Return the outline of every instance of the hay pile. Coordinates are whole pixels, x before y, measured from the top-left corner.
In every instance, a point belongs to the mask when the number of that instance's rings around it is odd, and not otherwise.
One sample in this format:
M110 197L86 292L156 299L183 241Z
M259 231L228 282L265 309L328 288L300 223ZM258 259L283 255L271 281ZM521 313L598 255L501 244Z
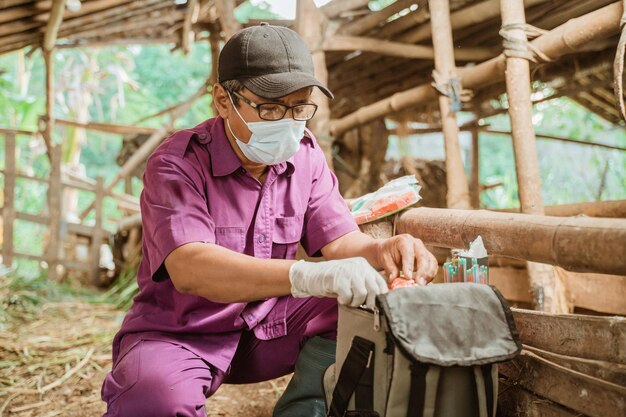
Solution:
M19 279L0 276L0 416L75 417L101 416L107 408L100 398L101 383L111 366L111 341L123 318L124 312L111 302L105 303L97 292L75 291L40 280L30 284ZM228 416L269 417L274 403L289 379L283 379L256 384L236 386L223 386L207 403L208 416Z

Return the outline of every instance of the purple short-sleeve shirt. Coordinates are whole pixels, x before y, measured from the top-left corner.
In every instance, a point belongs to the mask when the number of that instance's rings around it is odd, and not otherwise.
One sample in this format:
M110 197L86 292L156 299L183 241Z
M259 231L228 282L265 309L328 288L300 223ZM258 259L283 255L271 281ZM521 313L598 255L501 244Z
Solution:
M219 304L197 296L182 294L175 289L164 266L164 259L176 248L191 241L217 244L237 252L260 258L294 259L299 241L310 256L317 253L322 247L341 236L358 229L338 189L336 178L327 166L324 155L311 132L307 130L297 153L287 161L270 167L263 184L246 172L225 135L223 118L217 117L208 120L192 129L178 131L166 140L148 159L141 198L143 230L143 256L138 272L139 293L113 342L114 362L118 356L122 337L129 338L129 344L141 338L165 339L191 350L222 371L227 371L243 329L252 329L259 339L272 339L286 334L286 312L270 312L276 304L276 297L249 303Z

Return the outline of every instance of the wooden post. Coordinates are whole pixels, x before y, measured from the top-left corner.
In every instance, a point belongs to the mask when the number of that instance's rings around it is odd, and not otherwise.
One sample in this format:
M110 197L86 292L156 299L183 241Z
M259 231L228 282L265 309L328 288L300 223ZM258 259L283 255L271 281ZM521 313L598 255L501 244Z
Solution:
M541 181L536 148L536 139L532 122L532 105L530 95L530 68L528 58L521 56L519 52L511 53L505 49L506 61L505 78L506 82L512 131L520 204L523 213L539 215L544 215L544 208L541 193ZM570 313L565 289L557 279L551 266L529 262L527 266L536 309L554 313ZM527 43L526 33L523 28L526 23L524 5L523 0L501 0L501 6L503 33L509 40L523 46Z
M479 151L479 135L480 133L478 129L471 129L472 141L472 156L471 165L470 192L471 204L472 208L479 209L480 207L480 178L479 173L480 171Z
M296 30L303 37L312 53L312 57L315 70L315 76L322 84L327 85L328 81L328 73L326 65L325 54L322 46L324 42L326 23L326 19L322 13L318 10L313 0L298 0L297 4L296 25ZM318 89L314 88L312 94L313 101L318 105L318 109L314 118L308 123L310 128L314 133L326 157L327 162L330 168L333 169L332 146L333 139L330 135L330 110L328 98Z
M44 119L45 124L41 130L42 136L47 149L49 160L51 160L51 150L53 146L53 141L52 134L54 122L53 110L54 106L54 72L53 51L49 51L43 50L42 53L44 58L46 70L46 115Z
M192 25L196 22L198 18L199 8L199 4L198 0L190 0L187 2L186 9L183 24L181 31L181 44L183 52L185 55L189 53L190 49L190 43L195 40L195 34L192 29Z
M103 214L103 202L105 194L104 184L102 176L96 179L95 198L95 221L91 243L90 252L90 273L91 283L94 285L100 285L100 249L103 238L102 220Z
M47 253L46 258L48 266L48 277L53 280L58 280L58 274L57 267L59 263L62 251L61 225L63 212L62 207L62 201L61 197L62 193L61 162L62 154L61 145L56 145L51 150L50 171L48 193L49 230Z
M212 67L210 76L209 80L209 84L213 89L213 85L217 83L218 67L218 62L220 50L220 34L217 29L211 28L209 36L210 49L211 53L211 63ZM218 114L217 109L212 98L211 103L212 116L216 116Z
M11 132L5 132L5 160L4 183L4 203L2 213L3 238L2 255L4 265L11 268L13 261L13 229L15 216L14 195L15 197L16 165L15 157L16 141L15 134Z
M235 33L241 29L241 24L235 19L234 14L235 3L234 0L215 0L215 4L217 11L219 21L225 34L225 38L228 39Z
M448 208L470 208L469 193L466 175L463 166L458 135L459 131L455 112L451 110L451 98L444 95L439 95L439 103L443 132L445 140L446 170L448 190L447 199ZM433 45L435 49L435 70L441 79L448 87L448 91L452 91L451 85L447 84L457 77L453 49L452 32L450 22L449 2L440 0L428 0L431 14Z
M43 43L42 47L44 51L51 51L54 47L57 38L58 30L60 26L63 19L63 12L64 14L66 0L53 0L49 17L44 35Z

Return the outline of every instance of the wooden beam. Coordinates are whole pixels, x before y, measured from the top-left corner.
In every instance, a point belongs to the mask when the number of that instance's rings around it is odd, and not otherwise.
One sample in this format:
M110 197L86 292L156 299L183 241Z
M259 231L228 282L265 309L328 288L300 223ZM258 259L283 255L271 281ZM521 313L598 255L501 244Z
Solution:
M115 46L138 45L152 45L175 44L177 40L173 37L143 38L133 38L135 37L126 39L116 38L105 40L77 40L73 42L61 44L56 46L56 49L88 48L93 48L105 46Z
M626 361L626 317L605 317L582 315L559 315L537 311L518 309L513 308L513 315L522 343L530 346L557 354L624 365Z
M448 189L447 194L447 206L451 208L465 209L470 208L469 193L469 188L462 160L459 139L459 130L456 115L456 111L453 107L453 97L441 94L438 98L442 128L444 136L446 175ZM447 89L447 94L453 94L453 89L458 88L457 94L461 94L461 86L460 82L456 87L452 84L458 80L455 63L454 50L450 20L449 2L438 0L429 0L429 7L431 15L433 44L435 51L435 83L441 84L440 88ZM459 95L456 99L461 100Z
M602 143L596 142L592 142L575 139L567 138L554 135L549 135L545 134L535 133L535 138L538 139L555 140L569 143L573 143L581 145L597 147L614 150L626 151L626 148ZM511 132L495 129L485 126L486 127L481 127L481 131L486 132L484 133L498 134L510 136Z
M341 25L337 30L337 34L344 35L359 35L365 33L386 22L388 18L417 3L417 0L399 0L376 12L370 13L360 18L357 18L347 23ZM418 2L424 4L426 4L424 0Z
M558 216L563 217L584 215L591 217L595 217L626 218L626 200L614 200L610 201L603 201L585 202L548 206L545 207L545 214L549 216ZM509 212L518 213L520 208L511 208L509 209L497 209L493 211Z
M56 124L76 127L109 133L125 135L151 134L158 129L146 127L122 125L116 124L92 122L85 123L64 119L55 119Z
M40 133L36 131L34 131L17 129L5 128L0 127L0 134L4 133L5 134L23 135L30 136L36 136Z
M507 379L501 378L499 382L501 384L498 396L498 415L502 417L581 417L580 413L565 408L551 401L537 395L517 385L516 381L508 381Z
M405 43L380 40L373 38L354 36L335 35L326 40L323 45L324 51L353 51L358 50L364 52L368 52L388 56L392 56L409 59L423 59L432 60L435 55L434 49L430 47ZM460 61L480 61L491 58L499 54L501 48L460 48L455 51L455 58Z
M626 219L608 219L602 218L537 216L525 214L500 213L483 210L470 210L438 209L422 207L408 210L401 214L396 224L398 233L409 233L421 239L427 244L452 248L466 248L477 236L481 235L488 253L559 266L571 271L626 275Z
M58 31L60 26L63 19L63 15L65 7L66 0L53 0L53 2L51 10L50 15L46 28L42 47L46 51L52 50L56 42L57 36Z
M591 377L579 372L573 371L528 351L522 351L521 355L512 361L499 365L499 372L507 377L510 383L516 383L524 388L552 401L591 417L622 417L626 412L626 388L600 379Z
M612 36L619 32L619 20L622 10L622 4L617 2L578 18L573 19L545 34L531 41L532 45L553 59L557 58L590 42ZM437 94L430 84L426 84L396 93L392 96L363 107L356 111L339 119L331 121L331 134L336 137L356 126L384 116L389 113L406 109L413 106L430 102L437 98ZM459 75L461 83L465 88L476 90L503 80L505 60L505 56L501 55L473 67L463 69ZM585 27L586 31L580 31L580 27Z
M570 297L573 306L584 309L609 314L626 315L626 304L623 300L623 296L626 292L626 276L570 272L557 267L554 271L562 281ZM507 300L514 302L532 303L532 294L529 283L527 270L525 268L505 267L495 266L496 262L492 262L492 257L490 256L489 280L491 285L496 286Z
M367 7L369 0L333 0L325 5L320 8L320 9L324 14L327 18L332 19L340 17L341 14L352 10Z

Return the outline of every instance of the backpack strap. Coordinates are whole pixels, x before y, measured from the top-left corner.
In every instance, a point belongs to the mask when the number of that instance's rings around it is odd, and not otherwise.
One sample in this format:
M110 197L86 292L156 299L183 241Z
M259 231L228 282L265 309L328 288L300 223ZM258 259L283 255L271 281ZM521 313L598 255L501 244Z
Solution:
M480 417L495 417L496 410L495 405L495 397L494 393L497 388L495 378L497 378L497 366L493 364L486 364L488 365L476 366L473 367L477 391L479 414Z
M433 417L435 413L436 402L441 369L437 366L431 366L421 363L415 362L411 364L411 382L409 394L409 400L407 408L407 417Z
M348 407L349 401L363 377L370 379L372 380L362 382L363 387L359 389L359 396L362 402L365 396L373 397L373 361L375 350L375 344L356 335L352 341L351 347L340 371L335 388L333 392L332 399L327 416L330 417L343 417ZM365 371L371 367L371 372ZM365 391L368 386L370 387L368 392Z

